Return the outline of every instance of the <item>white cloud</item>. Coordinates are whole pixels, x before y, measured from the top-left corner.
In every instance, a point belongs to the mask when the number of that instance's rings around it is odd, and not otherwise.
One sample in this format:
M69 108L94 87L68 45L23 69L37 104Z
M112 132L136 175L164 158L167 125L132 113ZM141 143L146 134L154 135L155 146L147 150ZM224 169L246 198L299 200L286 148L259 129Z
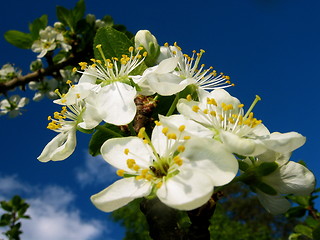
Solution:
M101 155L94 157L88 154L86 154L85 159L85 163L83 167L80 167L76 169L76 178L80 185L83 187L93 184L103 184L103 186L105 186L112 183L118 179L120 178L116 175L116 169L105 161L101 156Z
M19 180L16 176L0 176L0 180L1 198L8 199L12 197L12 193L22 195L30 205L30 206L26 214L30 216L32 220L23 220L22 225L22 229L23 233L21 239L44 240L90 240L99 239L105 231L107 226L98 220L92 219L83 219L79 211L73 204L76 196L70 191L65 188L58 186L32 186Z

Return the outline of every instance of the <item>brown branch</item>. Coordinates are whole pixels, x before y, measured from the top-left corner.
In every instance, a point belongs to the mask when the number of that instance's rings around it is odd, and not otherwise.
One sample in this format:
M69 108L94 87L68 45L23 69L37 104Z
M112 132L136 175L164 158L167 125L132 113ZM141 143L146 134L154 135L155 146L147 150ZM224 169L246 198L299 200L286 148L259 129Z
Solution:
M86 56L88 52L89 51L83 50L85 51L80 52L76 55L69 58L63 62L43 68L35 72L33 72L23 76L16 77L11 80L6 82L0 83L0 94L7 94L5 93L19 86L25 87L25 85L32 81L39 81L45 76L51 76L56 72L57 72L67 66L72 65L76 65L78 62L83 61Z

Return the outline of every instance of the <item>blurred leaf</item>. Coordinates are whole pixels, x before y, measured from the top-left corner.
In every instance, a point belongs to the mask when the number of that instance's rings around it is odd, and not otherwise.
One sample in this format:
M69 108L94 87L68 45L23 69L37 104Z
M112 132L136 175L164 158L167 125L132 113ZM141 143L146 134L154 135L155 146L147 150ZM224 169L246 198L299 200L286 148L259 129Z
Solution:
M110 27L114 25L114 22L112 17L108 15L107 15L103 17L102 20L103 21L106 23L106 26Z
M30 49L32 45L33 41L32 35L30 33L26 33L14 30L9 30L4 34L4 38L11 44L19 48L26 49Z
M85 11L85 1L83 0L79 0L76 4L75 8L72 10L73 16L75 23L76 23L81 19L84 17Z
M297 224L299 225L295 226L294 230L296 231L294 232L300 233L312 239L312 229L309 227L301 224Z
M42 15L41 17L36 19L31 23L29 25L29 29L33 40L37 40L39 38L39 34L40 30L45 29L48 24L48 16L46 15Z
M12 209L12 204L8 202L4 201L1 201L0 204L2 208L6 211L11 212L13 208Z
M313 239L320 239L320 226L317 227L317 228L313 230L312 235Z
M120 57L124 54L130 55L129 54L129 47L133 46L133 44L125 34L112 28L113 27L103 27L98 30L94 40L94 54L96 59L104 60L97 48L95 47L99 44L103 45L102 46L102 50L104 54L107 59L111 59L113 57Z
M119 137L123 137L124 135L122 131L116 126L111 124L110 124L107 123L102 126L100 125L95 133L93 134L89 143L89 152L92 156L96 156L100 154L100 149L103 143L107 140L113 138Z
M304 216L306 212L306 209L304 207L298 206L296 207L291 208L287 211L286 216L289 218L299 218Z
M265 162L261 163L256 169L256 173L259 175L257 176L266 176L270 174L275 171L278 167L278 164L275 162Z

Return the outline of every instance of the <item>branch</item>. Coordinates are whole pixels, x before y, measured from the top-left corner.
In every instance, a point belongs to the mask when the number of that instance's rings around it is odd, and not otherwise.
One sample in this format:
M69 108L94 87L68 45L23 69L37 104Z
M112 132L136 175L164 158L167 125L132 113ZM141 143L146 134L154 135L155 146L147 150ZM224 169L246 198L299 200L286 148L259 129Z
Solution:
M43 68L35 72L22 76L13 78L12 80L2 83L0 83L0 94L7 94L5 93L19 86L22 86L24 91L25 89L25 85L32 81L39 81L45 76L51 76L56 72L65 67L71 65L75 65L79 62L84 60L84 59L88 53L87 49L86 49L73 56L72 56L63 62Z

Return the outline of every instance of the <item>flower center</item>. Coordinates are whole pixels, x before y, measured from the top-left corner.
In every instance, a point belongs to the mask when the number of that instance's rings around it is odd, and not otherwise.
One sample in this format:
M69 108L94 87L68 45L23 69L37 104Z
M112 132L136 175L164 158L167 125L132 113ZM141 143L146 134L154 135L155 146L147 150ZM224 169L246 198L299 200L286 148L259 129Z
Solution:
M120 58L114 57L108 60L103 53L101 44L96 46L104 61L97 59L90 59L93 63L89 65L85 62L80 62L79 64L82 70L88 70L90 71L79 72L98 78L97 83L101 83L104 86L118 81L130 84L129 74L142 63L147 55L147 52L144 52L141 56L140 52L144 49L141 46L135 49L132 47L128 48L130 56L123 54ZM136 50L136 54L134 56L134 50Z

